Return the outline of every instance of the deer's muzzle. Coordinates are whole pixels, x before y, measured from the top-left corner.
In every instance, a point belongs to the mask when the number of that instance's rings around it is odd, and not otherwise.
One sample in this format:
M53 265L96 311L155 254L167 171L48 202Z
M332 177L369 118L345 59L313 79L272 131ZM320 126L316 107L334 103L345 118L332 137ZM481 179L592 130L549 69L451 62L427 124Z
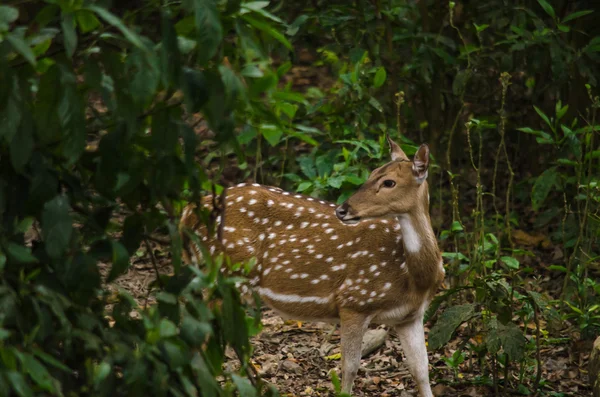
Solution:
M343 222L347 224L353 224L359 222L360 218L359 216L354 215L354 214L351 207L349 206L347 202L344 202L344 203L336 208L336 216Z

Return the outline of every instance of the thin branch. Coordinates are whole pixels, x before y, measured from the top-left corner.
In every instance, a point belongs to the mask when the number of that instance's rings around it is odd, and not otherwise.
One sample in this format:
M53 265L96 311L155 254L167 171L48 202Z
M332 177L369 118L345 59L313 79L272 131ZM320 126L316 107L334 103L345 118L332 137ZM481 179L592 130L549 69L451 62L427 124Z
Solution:
M144 243L146 247L147 251L152 263L156 276L157 281L161 289L165 288L160 277L160 274L158 268L157 262L155 257L151 246L147 238L144 238ZM145 301L145 307L147 306L148 300L151 290L152 289L148 288L148 292Z
M536 375L533 387L534 393L532 397L537 397L539 393L539 387L541 379L542 373L542 364L541 357L540 340L541 336L540 327L540 323L538 313L539 308L532 298L532 304L534 311L534 321L536 325L536 360L537 366Z

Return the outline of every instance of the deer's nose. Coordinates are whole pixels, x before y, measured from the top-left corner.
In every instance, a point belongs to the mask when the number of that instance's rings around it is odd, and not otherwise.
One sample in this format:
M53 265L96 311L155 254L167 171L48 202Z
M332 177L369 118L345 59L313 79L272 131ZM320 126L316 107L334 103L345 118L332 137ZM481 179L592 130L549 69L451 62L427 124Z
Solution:
M336 215L341 221L348 213L348 206L346 202L336 208Z

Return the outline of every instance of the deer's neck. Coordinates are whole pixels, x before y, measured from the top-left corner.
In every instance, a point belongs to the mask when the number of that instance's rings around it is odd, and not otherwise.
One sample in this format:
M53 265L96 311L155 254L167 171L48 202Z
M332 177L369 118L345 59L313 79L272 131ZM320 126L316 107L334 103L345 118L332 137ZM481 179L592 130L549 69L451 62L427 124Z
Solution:
M417 287L426 289L437 286L443 275L443 268L440 254L435 235L431 227L430 219L428 213L424 209L417 211L408 213L399 216L399 220L403 237L404 250L406 258L406 265Z

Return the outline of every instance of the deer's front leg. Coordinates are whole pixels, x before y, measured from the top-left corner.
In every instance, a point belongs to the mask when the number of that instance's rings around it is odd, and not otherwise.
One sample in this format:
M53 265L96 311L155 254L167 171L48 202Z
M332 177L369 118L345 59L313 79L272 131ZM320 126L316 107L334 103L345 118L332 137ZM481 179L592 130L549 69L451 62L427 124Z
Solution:
M360 365L362 342L363 336L370 321L370 317L366 315L343 309L340 312L341 353L342 365L342 391L350 394L356 376Z
M419 390L419 397L433 397L429 381L428 357L425 342L423 323L422 317L418 316L418 318L409 323L396 326L396 330L406 357L409 370L416 382Z

